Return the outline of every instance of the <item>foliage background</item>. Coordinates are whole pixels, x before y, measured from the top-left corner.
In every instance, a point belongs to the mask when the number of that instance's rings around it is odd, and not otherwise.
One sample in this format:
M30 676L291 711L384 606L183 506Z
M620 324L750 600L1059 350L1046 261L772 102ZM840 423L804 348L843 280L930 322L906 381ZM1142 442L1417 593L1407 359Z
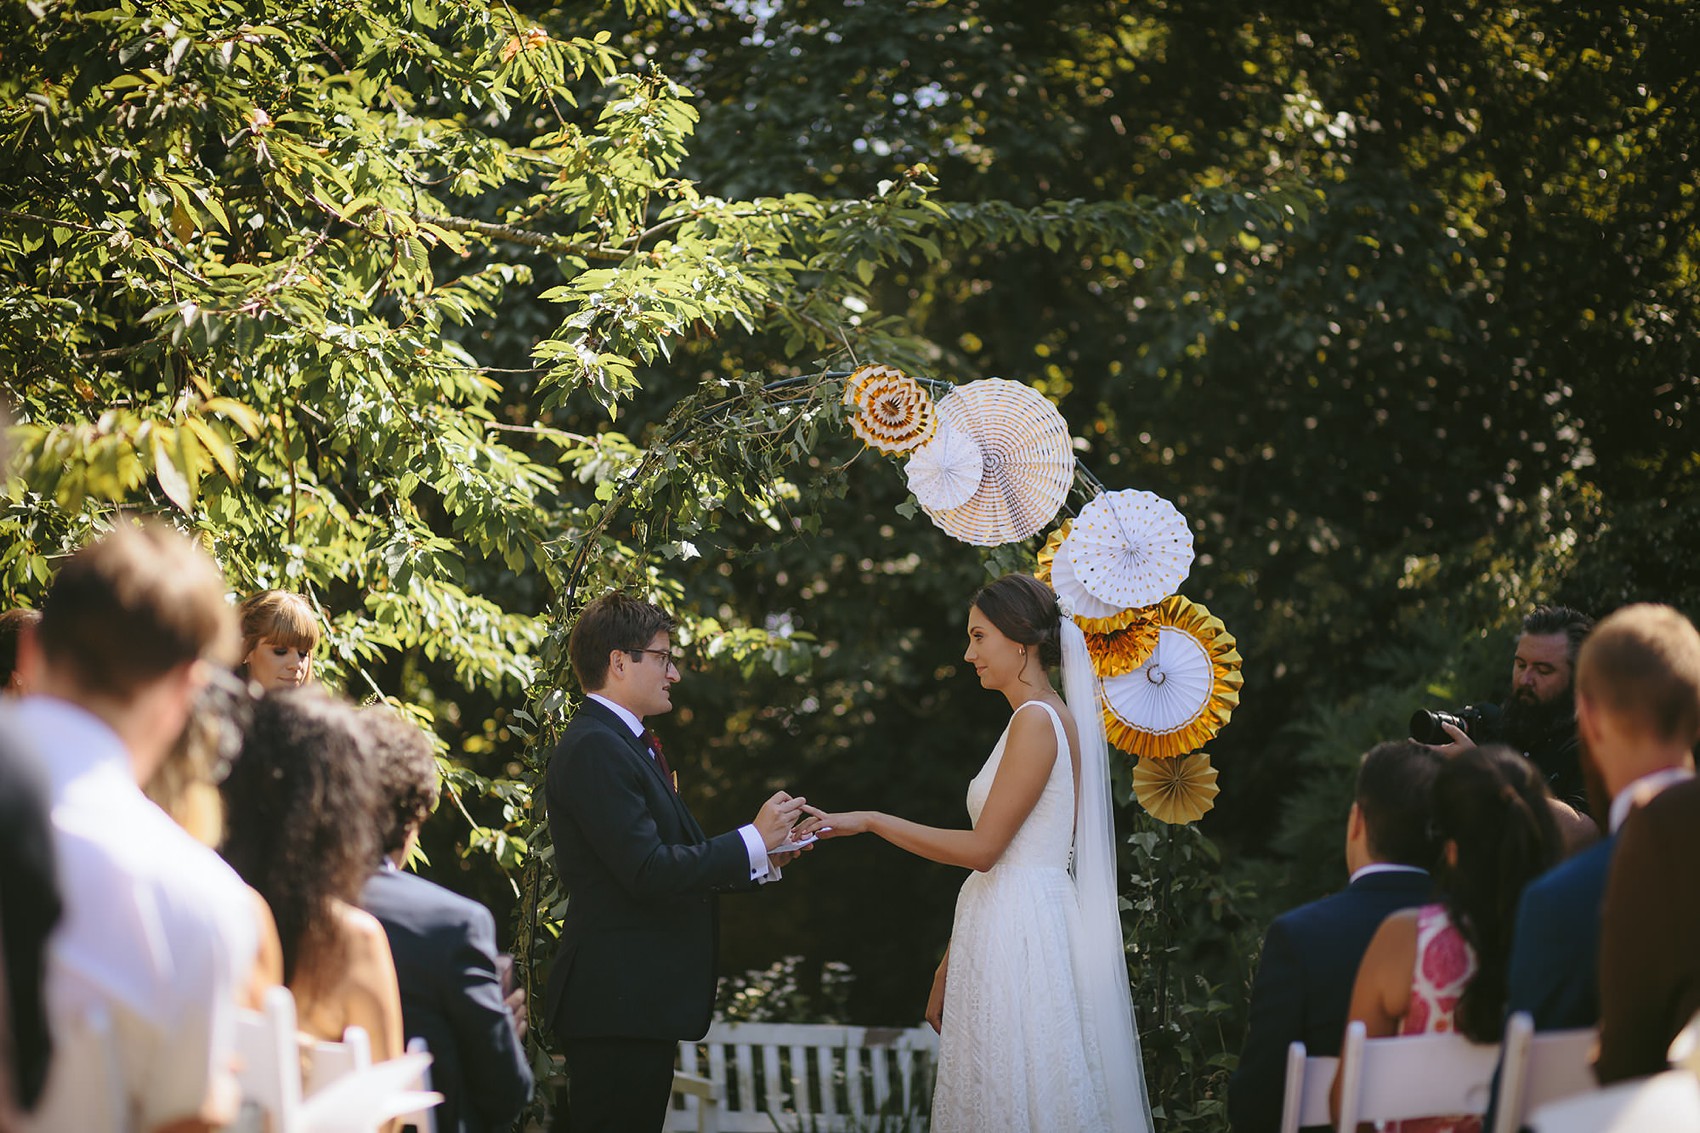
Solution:
M453 792L426 832L431 875L497 905L538 978L558 901L531 787L575 698L560 649L576 608L609 585L645 587L682 612L693 665L667 726L693 807L711 828L736 824L781 783L821 801L959 824L963 786L1002 722L956 665L964 597L1031 549L982 556L907 513L900 470L847 438L832 376L870 358L957 382L992 375L1028 380L1058 402L1100 479L1170 497L1193 522L1200 555L1184 591L1227 621L1247 661L1244 705L1212 748L1224 793L1200 828L1169 832L1127 809L1130 963L1165 1128L1216 1128L1260 928L1275 911L1336 887L1352 760L1422 706L1499 696L1514 621L1537 599L1605 610L1644 597L1696 612L1695 275L1697 13L1683 3L1282 4L807 0L611 6L379 1L35 3L0 11L0 373L19 425L0 529L0 584L9 603L36 602L55 562L121 506L167 514L208 541L238 594L276 584L310 593L331 625L325 679L358 697L393 696L433 726ZM727 905L724 966L760 970L796 954L780 982L858 1022L916 1018L961 875L870 844L811 854L776 893Z

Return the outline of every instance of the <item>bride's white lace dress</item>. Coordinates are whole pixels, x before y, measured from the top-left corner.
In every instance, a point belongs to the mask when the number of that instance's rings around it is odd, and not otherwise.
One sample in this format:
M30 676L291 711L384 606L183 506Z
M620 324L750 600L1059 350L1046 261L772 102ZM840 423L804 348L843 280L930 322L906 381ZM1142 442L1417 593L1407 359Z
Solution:
M1074 778L1066 731L1056 711L1042 701L1030 701L1017 711L1046 711L1056 731L1058 755L1038 802L996 865L967 879L958 898L949 955L932 1121L933 1133L1013 1131L1104 1131L1112 1129L1103 1061L1091 1022L1093 993L1079 977L1076 943L1080 933L1080 911L1069 867L1075 820ZM968 789L968 810L977 825L1009 738L1007 729ZM1135 1066L1111 1072L1136 1073Z

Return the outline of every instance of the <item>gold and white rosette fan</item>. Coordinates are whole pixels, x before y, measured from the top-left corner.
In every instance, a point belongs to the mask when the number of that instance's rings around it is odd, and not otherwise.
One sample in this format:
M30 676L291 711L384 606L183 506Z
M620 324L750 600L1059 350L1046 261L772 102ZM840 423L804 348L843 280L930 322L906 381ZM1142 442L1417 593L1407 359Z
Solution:
M1158 626L1158 643L1143 663L1126 674L1102 680L1105 729L1110 742L1121 750L1141 757L1170 758L1199 748L1215 736L1236 708L1243 679L1235 639L1206 608L1177 595L1165 599L1149 612Z
M1147 607L1175 593L1189 572L1194 555L1192 534L1184 516L1168 501L1146 491L1122 490L1099 494L1082 507L1062 550L1074 577L1087 592L1103 602L1121 608Z
M1219 794L1218 775L1207 753L1199 753L1168 759L1147 757L1137 760L1132 773L1134 795L1141 806L1156 819L1170 825L1195 822L1214 807L1214 798Z
M1068 425L1054 405L1031 386L993 377L962 385L936 403L941 422L970 440L981 453L980 479L973 495L955 507L937 509L921 504L934 523L954 538L978 546L997 546L1030 538L1051 522L1064 502L1074 477L1074 455Z
M1050 535L1044 547L1038 552L1036 577L1051 586L1068 608L1077 624L1088 634L1108 634L1128 626L1142 617L1141 611L1116 606L1097 597L1081 585L1073 569L1068 541L1073 525L1073 520L1066 520Z
M905 466L907 484L917 500L929 513L957 508L968 502L979 489L982 476L983 458L978 445L968 436L947 423L940 422L931 439L914 452Z
M928 441L937 426L936 407L932 397L918 381L893 367L882 365L868 365L856 369L845 382L844 402L852 408L851 427L857 437L886 455L897 455L912 451Z

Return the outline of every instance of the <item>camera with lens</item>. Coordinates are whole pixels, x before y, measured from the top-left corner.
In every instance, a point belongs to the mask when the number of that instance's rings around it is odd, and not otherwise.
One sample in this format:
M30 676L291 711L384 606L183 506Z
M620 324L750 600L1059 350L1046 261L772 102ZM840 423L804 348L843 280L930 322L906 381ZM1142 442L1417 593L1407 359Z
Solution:
M1412 739L1425 744L1444 745L1452 742L1452 738L1442 727L1443 723L1456 727L1478 745L1501 739L1501 710L1494 704L1467 705L1455 711L1434 711L1418 709L1410 718L1409 733Z

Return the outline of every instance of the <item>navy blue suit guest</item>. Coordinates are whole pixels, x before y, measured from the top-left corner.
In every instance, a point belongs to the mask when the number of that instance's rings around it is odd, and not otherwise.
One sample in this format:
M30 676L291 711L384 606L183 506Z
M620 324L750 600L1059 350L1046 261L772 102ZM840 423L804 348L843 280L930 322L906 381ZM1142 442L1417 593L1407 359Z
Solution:
M1362 758L1347 826L1346 857L1351 880L1345 890L1284 913L1269 926L1252 990L1247 1037L1227 1094L1229 1120L1234 1133L1257 1133L1277 1130L1282 1107L1286 1056L1291 1041L1304 1041L1309 1056L1339 1056L1357 966L1377 929L1388 915L1431 899L1432 884L1427 868L1436 852L1429 829L1429 793L1442 758L1426 746L1407 740L1379 744Z
M1602 906L1618 833L1630 813L1666 787L1693 777L1692 736L1683 722L1696 713L1694 681L1700 679L1678 654L1690 645L1700 656L1700 637L1684 617L1668 607L1638 605L1624 608L1602 621L1584 642L1577 658L1576 689L1577 724L1585 752L1610 798L1608 838L1549 870L1526 888L1519 907L1509 973L1508 1012L1529 1011L1537 1031L1592 1026L1599 1022L1598 961Z
M1667 607L1638 605L1621 609L1598 624L1581 646L1576 665L1576 714L1583 751L1611 799L1607 839L1556 865L1527 886L1519 903L1508 973L1507 1013L1529 1012L1538 1031L1591 1027L1600 1023L1599 966L1602 910L1619 832L1632 811L1671 785L1693 777L1693 719L1700 715L1700 637L1686 618Z
M416 841L420 825L436 804L440 787L430 741L421 730L393 710L379 706L360 713L382 794L378 821L386 857L362 889L361 905L382 923L394 958L407 1040L424 1038L433 1056L432 1086L445 1096L434 1115L438 1133L475 1133L509 1129L532 1094L533 1080L522 1041L526 1022L523 990L505 994L497 960L494 918L484 906L401 868Z

